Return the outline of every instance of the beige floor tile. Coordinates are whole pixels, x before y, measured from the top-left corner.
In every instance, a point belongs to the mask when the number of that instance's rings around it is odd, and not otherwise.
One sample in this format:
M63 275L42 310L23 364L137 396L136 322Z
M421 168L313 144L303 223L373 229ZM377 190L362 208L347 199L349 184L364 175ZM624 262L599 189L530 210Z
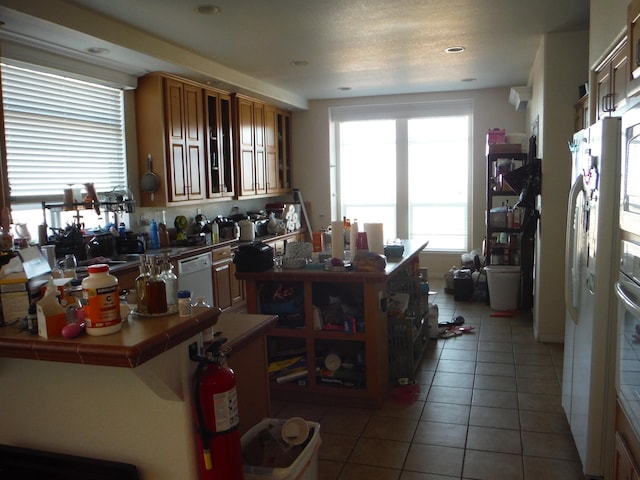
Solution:
M468 374L473 374L475 371L476 361L451 360L447 359L443 359L439 361L437 371L440 372L461 373Z
M516 379L518 392L523 393L554 395L561 395L561 386L557 379L546 379L526 378L518 377Z
M503 429L487 427L469 426L466 447L468 449L515 454L521 455L522 451L520 432L516 430Z
M360 437L356 445L354 450L348 460L348 463L352 463L396 469L402 469L410 444L409 442L403 442Z
M574 461L579 461L579 457L571 434L557 434L523 431L522 435L523 451L524 455L531 456Z
M470 406L464 405L442 403L430 402L426 402L420 421L427 421L456 424L467 425L469 420Z
M400 475L400 470L375 467L366 465L350 464L346 464L338 479L339 480L360 480L364 479L371 480L398 480Z
M514 359L513 354L510 352L481 351L480 351L479 350L477 357L478 362L497 363L514 364Z
M519 420L518 410L507 409L477 406L471 406L469 425L510 429L519 430L520 427Z
M522 378L545 379L551 380L556 379L556 375L555 368L550 364L549 366L529 365L516 365L516 376Z
M538 479L551 480L584 480L584 476L580 462L534 457L524 456L524 466L525 480L534 480Z
M461 476L464 453L464 449L440 446L420 444L412 444L408 454L404 469L411 471L453 476Z
M485 375L491 375L506 376L515 377L515 368L513 364L492 363L478 362L476 369L476 374Z
M474 388L489 390L495 390L512 392L516 392L517 389L516 378L507 376L485 375L476 374L474 384Z
M433 422L426 422L422 421L418 423L413 440L414 443L420 443L443 446L464 448L466 442L467 430L467 425Z
M352 436L357 436L361 434L373 413L373 410L354 409L342 408L332 408L321 418L321 432L349 435Z
M463 388L440 386L432 386L427 397L427 402L439 402L453 404L471 405L472 388Z
M514 355L515 365L546 366L553 367L553 363L552 358L550 354L523 353L518 353Z
M470 374L447 372L443 372L437 371L434 376L432 385L437 386L454 387L465 388L472 388L474 380L474 374Z
M546 395L531 393L518 393L519 407L522 410L526 410L541 411L555 413L564 413L561 404L561 395Z
M540 342L533 342L535 343L527 342L522 343L513 343L513 351L516 353L528 353L545 354L549 354L549 348L547 344Z
M471 450L467 450L465 454L463 473L463 478L483 480L523 480L523 473L521 456L519 455Z
M330 460L340 462L346 462L356 445L358 437L333 434L321 431L321 444L318 455L318 458L322 460Z
M418 424L418 420L389 417L387 416L374 416L369 421L362 435L363 437L410 442L412 440Z
M372 418L378 416L384 416L419 420L421 416L424 405L424 401L419 401L409 404L402 402L391 400L387 400L380 409L374 411Z
M478 342L478 351L497 352L508 352L513 353L513 344L510 342L485 341L484 341Z
M564 413L555 413L520 410L520 417L521 429L524 431L551 433L570 433L570 428L568 422Z
M341 472L344 467L344 463L328 460L318 459L318 480L337 480Z
M472 405L500 408L517 409L518 405L517 394L514 392L508 392L492 390L474 389L472 397Z
M441 359L461 360L468 361L476 361L477 349L460 349L446 348L442 350ZM456 342L457 337L447 339L448 342Z
M456 476L455 477L449 476L426 473L417 472L403 471L401 475L399 480L456 480L460 478Z

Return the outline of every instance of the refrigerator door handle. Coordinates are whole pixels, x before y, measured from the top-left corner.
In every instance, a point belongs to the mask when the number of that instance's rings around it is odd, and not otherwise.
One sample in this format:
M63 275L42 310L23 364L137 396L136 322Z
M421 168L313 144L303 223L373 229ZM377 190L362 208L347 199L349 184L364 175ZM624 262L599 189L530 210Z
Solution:
M566 308L573 322L577 324L578 318L578 312L577 308L579 291L575 276L579 276L579 261L576 262L576 217L575 212L579 196L583 192L584 184L583 174L579 174L576 178L571 188L569 196L567 216L566 234L565 279L565 288L564 292Z
M616 282L615 288L616 294L620 300L624 305L625 309L631 312L635 317L640 318L640 306L634 302L634 300L628 296L622 286L621 282Z

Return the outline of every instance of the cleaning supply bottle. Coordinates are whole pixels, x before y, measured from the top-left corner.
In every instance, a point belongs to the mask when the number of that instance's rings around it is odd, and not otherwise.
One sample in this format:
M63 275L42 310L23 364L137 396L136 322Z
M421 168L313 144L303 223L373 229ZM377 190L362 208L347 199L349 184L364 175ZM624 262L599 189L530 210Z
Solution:
M159 249L160 247L160 239L159 234L158 225L155 219L150 220L150 236L151 248L154 249Z

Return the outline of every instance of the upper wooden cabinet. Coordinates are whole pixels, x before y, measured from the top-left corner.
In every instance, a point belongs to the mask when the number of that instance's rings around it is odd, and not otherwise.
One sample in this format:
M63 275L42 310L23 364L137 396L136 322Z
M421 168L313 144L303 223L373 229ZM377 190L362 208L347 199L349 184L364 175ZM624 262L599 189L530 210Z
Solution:
M628 75L628 82L627 91L628 95L635 95L640 93L640 0L633 0L628 4L627 15L627 52L629 60Z
M147 155L151 154L153 169L160 179L160 190L152 195L142 191L140 205L145 207L178 205L229 198L235 196L235 174L233 136L233 110L231 95L170 74L153 73L139 79L136 94L136 107L138 142L138 156L140 175L145 172Z
M290 179L290 115L278 109L274 106L240 95L236 95L236 106L237 130L240 136L237 153L239 196L277 195L291 192Z
M235 175L232 118L232 100L229 94L207 89L205 93L205 116L208 140L207 145L208 177L207 181L209 198L227 198L235 196Z
M290 115L272 106L246 96L229 94L189 80L166 73L152 73L139 78L136 93L136 105L138 144L138 160L140 177L147 169L147 156L151 155L153 171L160 178L160 189L154 193L142 192L139 205L143 207L158 207L173 206L239 197L277 195L290 192Z
M612 115L626 105L629 79L628 74L629 70L628 51L626 40L622 40L612 51L601 65L595 70L596 86L596 120Z

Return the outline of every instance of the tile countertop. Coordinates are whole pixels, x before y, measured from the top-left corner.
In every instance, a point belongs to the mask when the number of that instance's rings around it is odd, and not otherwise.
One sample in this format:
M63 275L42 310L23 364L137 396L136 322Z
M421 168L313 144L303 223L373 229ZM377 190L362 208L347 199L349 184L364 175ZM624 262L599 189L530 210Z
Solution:
M132 368L136 367L199 333L206 328L215 325L220 314L219 308L194 308L192 317L184 318L176 314L156 317L138 317L130 314L128 321L123 322L122 329L117 333L101 336L90 336L85 333L73 339L67 339L60 337L46 339L24 332L19 332L12 326L0 327L0 357L7 357Z

